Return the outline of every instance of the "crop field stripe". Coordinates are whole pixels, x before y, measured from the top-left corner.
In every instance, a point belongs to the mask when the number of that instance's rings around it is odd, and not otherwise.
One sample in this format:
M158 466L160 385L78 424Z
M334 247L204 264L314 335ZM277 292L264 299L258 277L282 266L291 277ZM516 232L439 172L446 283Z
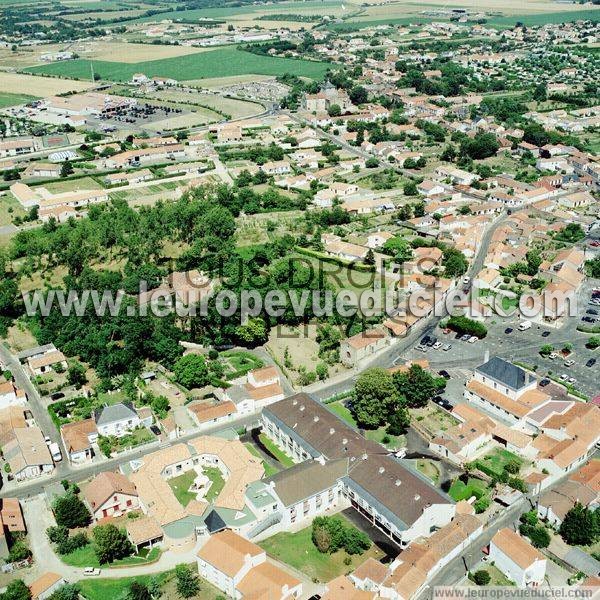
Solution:
M328 63L322 62L264 56L234 49L221 49L159 60L134 63L124 63L108 61L90 61L86 59L78 59L27 68L25 72L79 79L90 79L90 62L92 62L95 72L102 80L119 81L129 81L135 73L143 73L150 77L157 76L174 78L179 81L198 79L252 74L273 76L288 73L315 79L321 77L330 66Z

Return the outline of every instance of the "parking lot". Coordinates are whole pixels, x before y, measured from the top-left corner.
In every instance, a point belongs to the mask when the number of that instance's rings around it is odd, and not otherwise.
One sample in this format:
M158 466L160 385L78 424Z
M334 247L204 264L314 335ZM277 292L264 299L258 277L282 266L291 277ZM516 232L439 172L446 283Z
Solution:
M120 108L112 117L96 118L88 117L89 122L97 129L106 131L123 130L128 130L140 128L144 125L169 118L185 114L188 112L180 108L143 103L138 102L136 106Z
M401 358L414 360L427 359L435 372L444 369L453 377L448 382L445 397L454 402L461 398L464 384L471 376L474 367L484 362L487 350L490 356L499 356L508 360L537 367L536 372L541 380L550 371L556 378L564 374L576 380L571 385L591 398L599 393L598 370L600 363L600 349L592 350L585 346L591 335L577 330L577 326L582 324L581 317L586 315L586 310L598 308L588 303L593 289L600 287L600 282L594 280L585 282L579 293L577 309L578 316L565 319L561 328L534 323L526 331L518 331L518 325L524 320L516 316L488 318L485 322L488 332L487 337L474 343L460 340L453 332L445 335L440 328L422 334L437 338L441 345L436 349L428 347L426 353L417 349L417 344ZM575 362L570 366L565 366L563 357L552 359L539 355L540 348L547 344L552 345L557 353L568 344L573 348L568 358ZM544 389L553 396L564 396L565 386L551 384ZM585 364L592 358L596 358L598 362L590 367ZM451 344L451 349L444 351L446 344ZM510 327L511 333L505 333Z

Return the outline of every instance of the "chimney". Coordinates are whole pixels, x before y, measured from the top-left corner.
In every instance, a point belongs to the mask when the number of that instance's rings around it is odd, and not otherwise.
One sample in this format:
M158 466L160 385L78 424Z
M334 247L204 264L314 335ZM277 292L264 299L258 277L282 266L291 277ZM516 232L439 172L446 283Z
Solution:
M331 434L332 436L335 432L335 429L333 427L329 429L330 436Z
M400 479L396 479L395 482L395 486L398 487L402 484L400 483L402 483Z
M382 466L380 467L379 468L379 474L383 474L385 472L385 468Z
M316 424L319 420L319 418L316 414L313 418L313 420Z
M300 411L304 411L305 410L305 406L303 405L300 406Z
M362 458L361 456L362 460L366 460L368 459L368 455L365 453L363 453Z
M294 399L293 402L293 406L296 406L298 402L297 399Z
M420 496L419 494L415 494L414 499L415 501L419 501L421 497Z
M345 447L347 445L348 441L348 439L347 438L343 438L342 443Z

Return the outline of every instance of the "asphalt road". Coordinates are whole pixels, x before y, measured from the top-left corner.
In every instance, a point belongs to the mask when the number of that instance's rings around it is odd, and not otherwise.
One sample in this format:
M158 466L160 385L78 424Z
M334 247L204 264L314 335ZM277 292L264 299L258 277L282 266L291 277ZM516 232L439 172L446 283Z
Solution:
M74 468L65 459L50 477L42 477L26 482L21 482L16 486L1 491L0 497L13 497L26 498L43 492L44 488L50 484L60 482L63 478L75 482L80 482L100 472L116 470L119 466L140 458L151 452L185 442L203 435L213 435L221 431L233 428L249 427L258 422L259 417L255 414L244 416L229 422L226 426L220 424L206 429L201 432L196 431L182 436L174 440L167 440L163 442L146 445L118 457L91 464L78 468ZM52 428L56 431L53 424Z

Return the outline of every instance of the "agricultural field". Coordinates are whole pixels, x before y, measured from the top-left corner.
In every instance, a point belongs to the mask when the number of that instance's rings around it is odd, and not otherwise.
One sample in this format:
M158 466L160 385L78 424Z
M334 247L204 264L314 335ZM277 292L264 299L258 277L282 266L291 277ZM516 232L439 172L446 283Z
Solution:
M328 63L314 61L298 60L258 55L234 49L218 49L175 58L132 63L125 63L110 61L93 61L94 71L101 79L115 81L129 81L135 73L141 72L151 75L173 78L180 81L210 77L220 77L255 73L261 75L279 75L287 72L311 78L321 77L329 67ZM30 68L28 72L78 79L84 79L90 76L90 60L77 59Z
M79 92L94 87L91 82L76 81L46 77L41 77L32 75L17 73L0 72L0 88L3 94L15 94L29 96L43 97L75 91Z
M197 80L190 80L186 82L192 86L197 86L209 89L217 89L236 84L241 84L243 83L268 81L273 80L273 76L249 75L236 75L238 76L208 78Z

